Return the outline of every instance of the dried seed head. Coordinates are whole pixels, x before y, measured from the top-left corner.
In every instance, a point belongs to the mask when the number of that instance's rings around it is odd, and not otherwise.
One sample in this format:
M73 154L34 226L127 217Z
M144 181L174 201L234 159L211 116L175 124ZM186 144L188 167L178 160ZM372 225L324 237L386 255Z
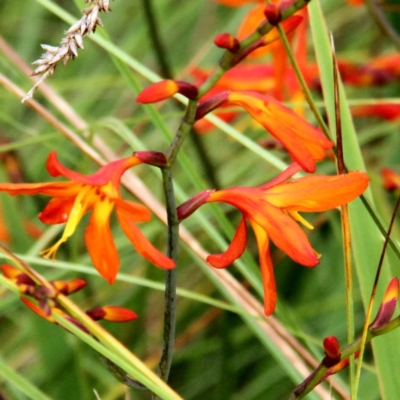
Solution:
M83 37L95 31L98 25L103 27L103 23L98 16L99 12L106 12L111 11L109 4L109 0L86 0L85 3L92 3L89 7L83 10L83 17L69 28L66 32L58 47L45 44L40 45L46 52L42 54L41 58L33 62L33 65L39 66L34 70L33 75L38 75L43 74L39 80L25 96L21 102L30 99L37 88L47 77L53 74L56 67L59 62L63 61L64 65L71 59L75 59L78 55L78 49L83 49Z

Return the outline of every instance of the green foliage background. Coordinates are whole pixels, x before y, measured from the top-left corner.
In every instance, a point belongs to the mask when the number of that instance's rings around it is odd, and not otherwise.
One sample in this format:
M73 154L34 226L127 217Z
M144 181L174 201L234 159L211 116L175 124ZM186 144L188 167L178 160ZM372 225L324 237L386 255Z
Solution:
M165 151L183 113L179 104L171 101L156 107L143 107L135 103L136 95L159 70L150 41L141 1L116 1L112 5L113 12L101 16L105 28L85 40L85 48L76 60L58 68L47 82L76 112L87 124L90 135L86 136L39 89L34 98L95 149L95 138L101 138L115 155L124 156L138 149ZM177 346L169 384L184 398L196 400L285 399L301 380L295 364L256 327L258 321L226 299L221 285L206 272L208 268L187 245L182 245L179 261L178 285L181 290L178 303ZM115 236L121 259L121 276L112 287L99 277L91 265L82 241L83 227L60 249L56 263L38 258L38 250L55 239L63 227L43 227L36 217L45 204L44 197L12 197L1 195L5 223L11 235L10 248L50 280L84 277L89 287L72 298L84 309L106 304L116 304L134 309L141 316L137 321L121 325L103 324L121 341L152 368L157 364L161 345L164 272L150 265L136 254L115 223ZM93 399L95 390L102 400L124 399L149 399L149 394L127 389L113 378L93 350L60 328L40 319L24 306L16 295L0 286L0 397L7 399ZM274 249L279 304L275 316L318 360L323 356L321 343L324 337L335 334L342 344L346 343L345 289L340 217L336 210L325 214L305 216L317 228L309 235L314 248L322 254L321 264L314 269L302 268ZM220 130L185 142L174 171L178 201L183 201L203 188L262 184L276 175L280 166L289 161L284 154L262 150L256 143L266 135L245 116L233 125L238 131ZM211 1L157 0L154 5L161 35L174 76L185 80L191 66L213 67L222 53L211 44L215 35L224 31L235 32L249 7L227 8ZM2 85L0 89L0 152L11 152L24 182L41 182L49 179L43 165L50 150L55 150L64 164L83 173L95 172L97 165L72 142L25 105ZM69 24L58 10L64 10L78 19L81 1L2 0L0 7L0 36L26 64L40 57L40 43L57 45ZM378 214L387 224L393 207L393 198L382 190L379 169L383 166L397 166L399 162L398 123L389 123L374 119L358 119L355 126L360 154L349 143L347 158L358 169L362 159L371 178L371 188ZM327 27L333 33L338 57L361 62L394 49L374 24L365 8L354 8L342 1L326 0L321 4ZM371 226L364 214L352 218L357 257L354 300L356 335L360 334L364 316L362 297L370 293L382 241L377 232L366 232ZM209 252L218 252L226 247L240 215L231 209L207 206L183 224ZM395 344L376 367L372 352L368 346L360 384L359 399L396 398L395 386L388 384L392 392L384 392L385 378L378 373L383 364L395 372L392 362L400 352ZM228 270L260 300L261 294L255 242L251 237L246 255ZM355 105L377 98L399 98L399 82L387 86L371 88L344 88L350 104ZM0 73L27 92L32 82L20 69L20 62L6 52L0 47ZM145 167L137 167L134 171L156 197L163 203L160 175ZM159 248L165 248L166 232L164 225L154 216L152 223L141 225L143 232ZM310 37L310 60L315 59L321 37L314 19L314 35ZM391 270L387 268L380 286L381 292L398 269L398 260L391 254ZM23 227L29 219L43 232L39 239L31 238ZM379 339L381 349L398 342L396 331ZM328 160L319 164L318 172L335 173L335 164ZM3 162L0 166L1 181L10 180L10 170ZM336 379L343 388L348 389L348 379L345 371ZM200 154L201 147L213 169L211 178ZM316 92L315 97L324 115L322 97ZM350 121L345 120L345 132L351 136ZM310 399L325 398L312 393ZM394 239L400 233L395 226ZM332 398L342 398L333 391Z

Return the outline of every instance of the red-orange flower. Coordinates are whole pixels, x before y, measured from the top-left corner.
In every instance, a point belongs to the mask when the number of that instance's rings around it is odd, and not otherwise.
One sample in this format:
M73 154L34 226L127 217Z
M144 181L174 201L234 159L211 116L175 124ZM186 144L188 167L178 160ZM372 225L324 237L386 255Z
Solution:
M304 120L292 111L271 97L250 91L239 91L237 92L228 92L222 93L204 102L199 105L197 117L200 118L217 107L229 105L236 105L243 108L272 135L284 145L296 163L297 163L307 172L315 172L315 162L324 159L326 150L333 148L333 143L324 136L320 131Z
M151 212L144 206L121 198L119 187L121 177L126 170L142 162L141 158L136 155L114 161L106 165L93 174L86 176L66 168L58 161L55 152L51 152L46 163L47 170L53 177L62 176L70 180L66 182L58 182L23 184L16 184L6 183L0 184L0 191L13 195L25 194L30 195L43 194L53 197L39 216L42 222L48 224L55 224L66 223L62 237L51 247L41 252L46 258L55 257L59 246L66 241L74 232L84 214L91 210L92 212L89 223L85 231L85 243L93 263L98 272L111 283L115 280L119 268L120 262L109 224L111 212L115 209L120 226L139 254L161 268L170 269L174 267L174 262L155 248L140 231L135 223L149 221Z
M305 266L312 267L317 265L319 256L314 250L305 234L295 221L299 221L309 228L313 227L300 216L297 212L319 212L338 207L351 201L364 192L368 185L369 177L363 172L351 172L345 175L329 176L320 175L307 177L284 182L278 178L269 184L257 188L241 187L235 187L213 192L203 192L178 208L178 215L181 219L185 218L203 203L220 202L227 203L239 209L243 216L235 235L229 247L224 253L208 256L207 261L216 268L225 268L239 258L245 249L247 241L247 233L246 222L250 222L258 243L260 264L264 290L264 307L266 315L270 315L274 311L277 297L270 250L269 238L279 248L295 261Z
M390 168L382 168L381 173L384 182L383 183L385 189L391 190L400 189L400 175L392 169Z

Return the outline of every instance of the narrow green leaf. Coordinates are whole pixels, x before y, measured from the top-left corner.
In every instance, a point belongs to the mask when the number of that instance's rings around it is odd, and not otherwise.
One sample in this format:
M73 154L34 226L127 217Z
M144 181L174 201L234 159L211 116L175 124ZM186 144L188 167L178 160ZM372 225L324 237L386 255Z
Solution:
M6 362L0 357L0 381L7 382L23 393L27 395L30 399L35 400L51 400L51 398L41 391L24 377L20 374L8 366Z
M358 199L349 205L352 240L356 271L357 273L364 306L368 304L377 267L383 244L383 237L373 220L361 201ZM333 77L328 32L323 14L318 0L313 0L309 6L310 21L315 49L320 72L326 107L329 118L331 131L335 132ZM377 370L377 374L381 390L382 399L394 399L400 392L400 382L398 378L398 368L400 356L400 349L397 345L400 341L400 331L396 330L385 336L373 340L372 344ZM340 83L341 113L345 162L349 170L365 170L364 163L344 89ZM392 251L388 251L381 275L377 297L378 304L388 282L396 273L392 265L397 261ZM365 195L373 208L372 195L369 190Z

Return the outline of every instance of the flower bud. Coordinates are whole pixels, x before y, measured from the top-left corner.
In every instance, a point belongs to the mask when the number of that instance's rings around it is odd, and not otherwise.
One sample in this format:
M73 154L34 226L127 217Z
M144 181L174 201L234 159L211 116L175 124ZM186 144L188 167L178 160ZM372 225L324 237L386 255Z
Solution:
M382 168L381 172L384 182L383 184L385 189L390 190L400 189L400 176L393 170L389 168Z
M69 295L78 291L84 288L87 284L85 280L81 279L74 279L70 281L53 281L51 282L57 291L65 295Z
M276 25L280 22L282 17L280 9L275 5L273 4L266 5L266 6L264 10L264 14L271 25Z
M326 355L323 361L323 365L329 368L335 365L339 362L340 362L341 355L339 342L335 336L329 336L324 339L323 344L324 350Z
M370 325L371 328L377 328L389 322L391 319L395 310L397 303L399 291L399 281L397 277L394 277L390 282L387 288L385 293L381 304L376 317L374 321Z
M136 157L143 163L162 168L167 166L167 160L164 154L160 152L148 151L141 151L137 152L134 152L132 155Z
M143 104L152 103L167 99L178 93L190 99L196 99L198 95L198 90L195 86L185 82L181 81L168 80L164 80L153 84L144 89L137 97L136 101Z
M18 269L12 266L7 264L3 264L0 268L2 272L5 277L13 282L17 285L22 285L35 286L35 283L29 276Z
M239 40L232 35L228 33L223 33L218 35L217 35L214 40L214 44L220 48L222 48L228 50L233 53L239 52L240 48L240 44Z
M196 115L195 119L198 120L204 117L205 115L214 110L222 105L228 100L230 92L226 91L222 92L217 94L218 95L213 96L199 104L196 111Z
M104 320L114 322L127 322L133 320L137 318L137 314L130 310L122 307L116 306L104 306L102 307L95 308L86 312L90 317L96 321L99 320Z
M206 203L207 199L211 196L209 195L215 190L206 190L197 194L193 197L179 206L177 209L177 213L179 221L181 221L186 218L188 217L194 212L201 206Z

